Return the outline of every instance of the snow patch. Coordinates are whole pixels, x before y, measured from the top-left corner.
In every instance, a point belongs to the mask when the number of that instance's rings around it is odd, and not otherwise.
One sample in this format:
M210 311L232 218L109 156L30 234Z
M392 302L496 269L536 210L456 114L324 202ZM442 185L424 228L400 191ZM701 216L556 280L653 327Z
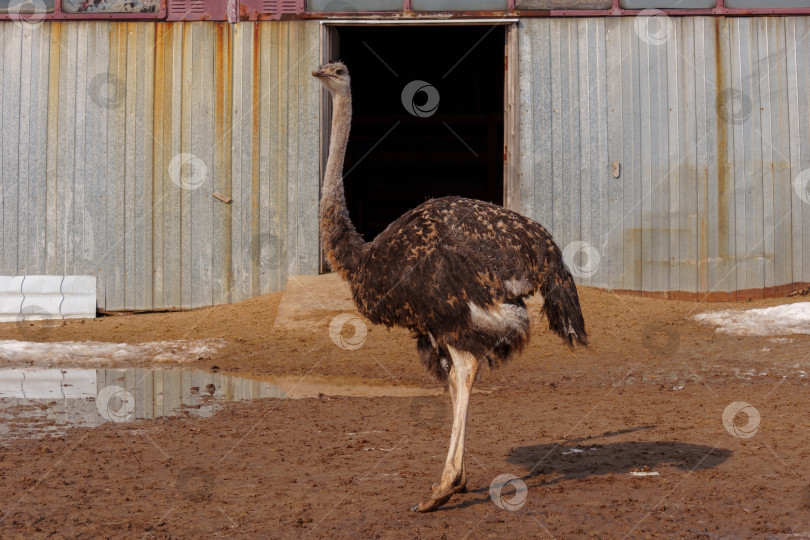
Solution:
M802 302L771 307L745 310L727 310L703 313L694 316L695 320L705 324L712 324L717 326L716 333L746 336L762 336L788 334L810 334L810 302Z
M0 360L12 362L30 362L35 364L68 362L81 363L95 362L112 363L147 360L156 362L181 363L195 360L200 357L216 353L226 344L223 339L204 339L202 340L181 340L148 342L137 344L98 342L87 341L83 342L70 341L64 342L41 343L10 340L0 340Z

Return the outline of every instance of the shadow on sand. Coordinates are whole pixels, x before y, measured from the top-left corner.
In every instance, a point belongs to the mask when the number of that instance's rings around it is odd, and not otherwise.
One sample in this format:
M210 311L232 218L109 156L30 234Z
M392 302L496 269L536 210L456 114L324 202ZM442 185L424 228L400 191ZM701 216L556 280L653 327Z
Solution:
M551 485L561 482L610 474L628 474L635 468L649 467L653 471L663 468L675 468L681 471L689 472L714 468L726 461L733 454L730 450L704 445L672 441L635 441L600 444L589 444L582 438L559 443L539 444L514 448L506 459L507 463L523 467L527 472L519 476L530 488ZM447 508L462 508L489 501L489 484L475 482L479 487L469 490L482 496ZM648 429L653 426L643 426L604 435L610 436ZM542 479L532 479L541 475Z

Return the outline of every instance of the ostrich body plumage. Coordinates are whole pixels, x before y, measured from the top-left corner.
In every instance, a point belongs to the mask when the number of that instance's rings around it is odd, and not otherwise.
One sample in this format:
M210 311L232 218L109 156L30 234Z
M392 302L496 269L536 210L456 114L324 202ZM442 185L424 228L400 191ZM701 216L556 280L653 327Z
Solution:
M568 344L587 344L587 336L574 280L563 262L562 253L544 227L522 215L490 203L458 197L447 197L429 200L399 217L372 241L366 243L353 226L346 207L342 173L351 120L351 100L349 72L342 63L330 63L313 73L332 94L333 109L332 130L320 208L320 229L326 257L331 267L348 282L358 311L374 323L408 328L414 333L421 360L430 373L446 383L453 403L454 417L449 452L440 484L434 489L431 499L413 508L420 511L433 511L466 487L467 477L463 460L466 422L471 391L482 361L494 366L521 352L529 339L530 322L524 299L538 292L544 297L543 310L550 328Z

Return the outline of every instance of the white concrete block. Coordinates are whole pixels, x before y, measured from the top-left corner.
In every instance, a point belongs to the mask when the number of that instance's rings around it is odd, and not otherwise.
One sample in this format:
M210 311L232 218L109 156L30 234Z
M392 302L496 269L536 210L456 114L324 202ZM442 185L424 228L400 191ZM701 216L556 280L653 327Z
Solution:
M22 289L23 276L0 276L0 322L12 322L20 320L20 312L23 300Z
M94 318L96 313L96 276L63 276L31 275L29 276L0 276L0 322L11 322L23 320L37 320L71 318Z
M65 318L94 318L96 314L96 276L65 276L61 289L63 296L63 300L60 313Z

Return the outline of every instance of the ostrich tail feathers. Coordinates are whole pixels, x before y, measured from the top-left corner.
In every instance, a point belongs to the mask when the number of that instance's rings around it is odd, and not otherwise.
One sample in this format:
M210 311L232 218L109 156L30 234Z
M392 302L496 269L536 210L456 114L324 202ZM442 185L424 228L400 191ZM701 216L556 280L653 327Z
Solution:
M576 287L572 276L560 258L555 265L551 265L540 286L540 291L544 299L543 311L549 323L549 329L556 333L572 348L574 344L587 345L587 334Z

